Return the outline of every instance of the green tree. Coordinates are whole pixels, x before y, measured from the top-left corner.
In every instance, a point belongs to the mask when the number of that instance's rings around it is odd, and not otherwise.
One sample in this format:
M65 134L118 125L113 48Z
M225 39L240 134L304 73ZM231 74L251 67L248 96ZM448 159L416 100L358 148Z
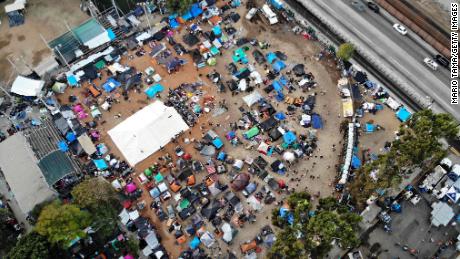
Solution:
M117 226L117 217L119 209L121 209L120 202L114 189L109 182L102 178L90 178L83 181L74 188L71 193L74 199L75 204L90 211L93 217L93 221L92 226L101 239L106 239L112 235Z
M446 150L443 149L440 139L445 138L450 139L457 135L458 131L457 125L451 115L447 114L436 114L429 110L421 110L413 115L409 121L401 125L399 132L399 138L392 142L389 152L379 156L378 159L364 166L358 171L355 179L351 184L351 190L352 196L359 209L362 209L366 204L366 199L378 189L384 189L396 186L400 183L403 177L411 173L416 169L421 169L423 173L429 172L446 154ZM371 173L377 177L370 177Z
M341 59L345 61L347 61L353 56L355 49L355 47L350 43L344 43L340 45L337 52L337 56Z
M177 12L180 14L182 14L186 12L194 2L193 0L167 0L166 4L167 8L170 12Z
M282 219L286 223L278 224L283 229L277 234L277 238L269 254L269 258L305 258L309 255L316 257L323 257L326 253L330 251L332 241L337 240L343 247L353 247L359 244L359 240L357 236L358 224L361 220L360 216L350 212L343 206L337 203L336 199L331 197L319 200L319 205L313 216L309 216L308 213L311 209L310 200L310 195L305 192L291 194L287 200L291 212L294 217L294 223L291 225L287 224L286 219L277 218L277 224ZM272 217L276 216L274 211Z
M70 241L71 241L78 237L83 238L87 235L84 229L91 225L91 217L89 212L81 210L80 208L75 205L69 204L63 204L58 201L56 201L43 208L37 221L35 230L41 235L45 236L51 244L58 244L64 248L68 246Z
M15 231L14 230L13 226L7 223L13 216L9 210L4 208L0 208L0 237L1 235L0 242L0 250L2 251L6 251L6 252L13 247L17 240L17 235Z
M14 248L10 250L7 256L8 259L45 259L52 258L49 249L51 245L46 238L42 236L35 232L30 232L32 233L27 234L19 240Z

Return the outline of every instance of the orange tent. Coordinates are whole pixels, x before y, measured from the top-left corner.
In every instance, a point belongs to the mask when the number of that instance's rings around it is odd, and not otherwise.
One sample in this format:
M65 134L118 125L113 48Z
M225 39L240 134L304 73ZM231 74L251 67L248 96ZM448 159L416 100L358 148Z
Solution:
M211 25L218 25L221 21L222 23L222 18L219 16L214 16L210 18L209 19L209 23L210 21Z
M178 237L176 240L178 244L182 244L186 242L187 238L186 239L185 235L181 235L183 236Z
M178 192L181 188L181 185L179 184L175 181L174 181L170 184L170 188L174 193Z
M187 179L187 186L191 186L195 185L196 181L195 177L194 175L190 175Z
M242 244L240 247L242 253L245 253L249 251L257 248L257 244L255 240L252 241L248 243Z

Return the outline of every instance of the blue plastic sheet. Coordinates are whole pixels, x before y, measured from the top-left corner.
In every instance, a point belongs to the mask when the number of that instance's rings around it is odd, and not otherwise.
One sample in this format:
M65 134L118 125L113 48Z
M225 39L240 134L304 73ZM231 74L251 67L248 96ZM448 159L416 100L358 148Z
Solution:
M93 161L93 162L98 170L104 170L108 168L108 166L106 162L104 161L106 160L100 159L96 159L94 160Z
M319 129L323 128L323 125L321 117L317 114L313 114L312 117L312 127L315 129Z
M196 3L191 6L191 10L190 11L193 17L195 18L203 13L203 10L199 7L200 6Z
M66 137L67 141L71 143L72 142L76 140L76 137L74 133L72 132L68 132L66 135Z
M196 236L190 241L189 246L192 250L193 250L197 249L201 242L199 238Z
M411 113L404 107L401 107L396 113L397 118L402 122L406 122L411 117Z
M352 168L357 169L359 169L360 168L362 163L361 162L361 161L357 156L353 155L352 158L351 164Z
M212 144L218 149L219 149L223 146L223 142L222 141L220 138L217 138L213 140Z
M62 152L66 152L70 149L69 148L65 141L61 140L63 141L59 141L58 144L59 151L60 149Z
M267 60L270 64L274 62L277 58L276 54L272 52L269 52L266 56Z
M285 120L286 118L285 114L281 112L277 112L279 113L276 113L274 117L278 120Z
M291 131L289 131L283 135L283 139L285 143L289 145L295 142L296 140L296 135Z
M155 84L146 89L144 92L148 97L149 98L154 98L158 93L163 91L164 89L164 87L160 84Z
M109 78L103 85L104 90L107 92L111 92L122 84L113 78Z
M285 68L286 68L286 64L283 61L279 60L275 62L272 67L273 67L273 69L277 72L279 72Z
M282 91L282 87L280 83L276 80L272 83L272 84L274 88L275 91Z

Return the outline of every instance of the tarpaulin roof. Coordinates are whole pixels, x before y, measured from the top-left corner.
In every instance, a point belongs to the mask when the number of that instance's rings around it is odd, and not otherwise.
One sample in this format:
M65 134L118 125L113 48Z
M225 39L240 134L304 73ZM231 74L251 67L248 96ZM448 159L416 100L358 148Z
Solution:
M221 139L219 138L217 138L213 140L212 143L217 149L219 149L224 145Z
M357 169L361 167L361 163L362 164L360 159L355 155L353 155L352 158L351 164L352 168Z
M187 21L192 19L194 18L191 12L189 11L188 11L180 17L183 17L181 18Z
M214 35L218 36L222 33L221 29L219 25L217 25L213 27L212 30L214 34Z
M164 88L161 84L156 84L151 86L144 91L148 98L153 98L155 97L157 93L161 92L165 89Z
M365 127L365 131L368 132L374 132L375 128L375 127L376 126L371 123L366 123Z
M111 92L116 88L122 85L121 84L121 83L116 80L115 79L111 77L103 84L103 87L106 92Z
M20 76L18 76L13 83L10 91L13 93L23 96L38 96L41 91L45 83L44 81L31 79L26 77Z
M49 185L53 185L64 176L75 172L74 168L70 159L66 154L59 151L55 151L42 158L38 164L45 178Z
M273 86L275 91L281 91L282 89L282 87L280 83L276 80L275 81L274 80L272 84Z
M259 128L256 126L253 127L249 130L247 131L243 134L245 138L250 139L254 137L259 134Z
M96 159L94 160L93 161L93 162L98 170L104 170L108 168L108 166L106 162L104 161L106 160L100 159Z
M202 14L203 12L203 11L197 3L196 3L191 6L190 12L193 17L196 17Z
M286 132L283 136L283 139L285 143L290 145L291 144L296 141L296 135L291 131Z
M83 134L77 138L84 151L89 155L91 155L97 151L94 144L91 140L87 134Z
M277 72L279 72L285 68L286 68L286 64L283 61L279 60L277 61L273 64L273 69Z
M130 193L134 192L137 188L137 186L132 182L128 184L125 186L126 191L129 193Z
M61 150L62 152L66 152L70 149L69 148L67 144L64 140L62 140L58 142L58 146L59 150Z
M268 52L266 56L267 60L270 64L274 62L277 58L276 54L272 52Z
M411 116L411 114L405 107L401 107L396 113L397 118L402 122L406 122Z
M242 97L245 103L250 107L254 104L258 102L259 100L263 99L263 96L257 91L255 91L250 94L243 97Z
M313 114L312 117L312 127L315 129L319 129L323 128L323 123L321 118L320 115L316 114Z
M160 101L157 101L147 106L122 122L108 132L115 144L130 164L134 165L143 160L170 142L173 137L180 132L188 130L189 128L175 108L166 106Z
M199 246L201 242L199 238L196 236L190 241L189 246L192 250L195 250Z

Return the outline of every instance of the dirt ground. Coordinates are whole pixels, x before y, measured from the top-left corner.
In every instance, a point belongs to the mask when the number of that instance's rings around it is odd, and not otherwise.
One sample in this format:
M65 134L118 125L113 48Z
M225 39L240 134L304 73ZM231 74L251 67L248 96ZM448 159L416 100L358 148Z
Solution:
M410 2L429 17L435 21L439 25L447 32L450 32L450 2L456 2L449 0L412 0L408 2Z
M275 178L284 180L288 186L297 190L306 190L313 194L320 193L321 197L335 195L333 185L337 174L335 167L339 162L339 151L332 151L332 145L341 146L343 136L339 132L339 124L343 121L341 102L336 86L339 75L332 60L317 61L316 56L321 49L318 43L310 41L289 31L289 27L283 24L270 28L261 21L256 24L245 21L244 16L246 11L244 7L238 11L243 18L233 25L237 29L242 28L239 32L239 36L254 37L261 41L266 40L271 43L270 49L261 51L265 54L269 51L283 51L287 56L288 71L294 64L305 63L306 70L313 73L319 86L306 94L298 90L285 95L292 97L304 96L314 92L318 93L315 111L323 117L324 128L317 131L318 147L312 157L304 159L293 165L287 173L283 176L270 172ZM214 96L216 105L219 101L225 100L230 109L225 113L214 118L211 112L200 117L198 124L179 138L177 144L171 142L161 151L157 152L135 166L135 174L142 172L166 153L174 154L174 147L179 144L195 159L205 162L199 153L189 144L184 144L184 138L200 139L202 132L200 125L204 124L203 131L213 128L223 140L229 129L229 123L237 121L241 116L238 107L242 106L244 93L234 96L228 91L224 93L218 93L216 86L204 76L214 68L207 67L197 71L189 55L181 56L189 61L181 70L171 75L162 67L151 61L149 55L130 59L123 57L120 63L134 67L139 71L143 71L151 65L163 79L160 83L166 87L160 99L165 100L168 88L174 88L183 83L204 82L202 89L205 95ZM115 104L110 111L102 111L102 117L99 121L98 129L102 136L100 142L105 143L114 155L123 157L106 132L151 102L144 93L130 92L129 101L124 101L117 89L111 96L120 102ZM265 206L257 215L257 221L252 224L246 224L234 238L232 245L225 244L220 238L216 238L218 244L212 251L215 258L219 258L218 253L225 253L227 249L234 251L238 258L242 258L239 245L246 241L251 240L258 234L262 226L270 223L271 211L275 207L275 203ZM361 136L360 142L363 149L371 148L372 152L378 153L384 142L392 139L398 123L393 113L387 107L375 115L366 114L363 121L372 119L387 130ZM140 199L146 201L147 206L141 213L149 217L156 227L165 247L173 258L177 258L181 251L187 248L189 239L184 245L178 245L172 233L168 232L164 222L160 222L149 206L152 200L146 189ZM231 156L242 159L249 157L255 158L260 154L255 150L244 149L249 142L242 139L242 132L239 130L238 134L243 141L242 145L234 147L224 139L224 150ZM224 51L215 68L223 77L224 82L231 78L225 67L231 60L231 53L237 48L233 47ZM65 93L57 96L62 104L68 103L68 98L71 94L78 97L77 103L83 103L85 99L84 90L88 85L83 84L82 88L68 88ZM291 129L300 134L306 134L306 129L300 126L297 117L293 115L284 123ZM286 111L287 105L283 102L278 102L266 95L263 91L259 90L273 105L279 111ZM13 50L12 45L20 36L11 38L9 43L0 49L0 53ZM99 86L106 80L107 76L104 71L102 80L95 80L94 83ZM231 179L224 174L218 179L225 184ZM271 157L263 156L269 163L277 159L279 154ZM196 175L198 183L205 178L206 172ZM248 55L251 65L254 61L251 53L254 47L250 47ZM268 248L264 246L258 257L262 259ZM277 201L283 201L285 194L277 194ZM264 184L255 176L250 179L259 182L259 188ZM261 66L256 65L257 70L263 75L265 75ZM201 25L204 31L211 30L209 25ZM210 223L206 225L207 231L214 232ZM103 102L103 97L91 101L99 103ZM244 197L238 194L243 204L247 206ZM180 42L182 37L175 34L174 39ZM33 61L33 54L41 52L39 49L31 52ZM82 122L92 121L91 115ZM70 5L75 1L61 1ZM185 228L190 219L182 223ZM52 24L50 18L42 18ZM165 208L172 201L164 203ZM18 31L26 27L17 27ZM210 121L215 126L208 126ZM312 174L316 179L309 178ZM118 113L121 118L115 118ZM89 107L85 106L89 114ZM29 24L26 16L26 25ZM218 122L221 126L215 127ZM244 167L242 173L248 168ZM41 43L39 39L37 46ZM296 115L300 115L299 110Z
M0 82L6 83L10 78L10 76L14 69L7 59L7 56L17 66L20 72L27 70L27 67L33 68L40 63L41 59L51 54L51 53L41 38L40 33L48 42L66 31L66 23L71 27L77 26L90 17L81 11L79 7L80 0L29 0L27 4L25 18L25 22L23 25L10 28L8 24L8 20L4 12L4 6L12 1L6 1L0 5L0 15L1 19L0 32Z

